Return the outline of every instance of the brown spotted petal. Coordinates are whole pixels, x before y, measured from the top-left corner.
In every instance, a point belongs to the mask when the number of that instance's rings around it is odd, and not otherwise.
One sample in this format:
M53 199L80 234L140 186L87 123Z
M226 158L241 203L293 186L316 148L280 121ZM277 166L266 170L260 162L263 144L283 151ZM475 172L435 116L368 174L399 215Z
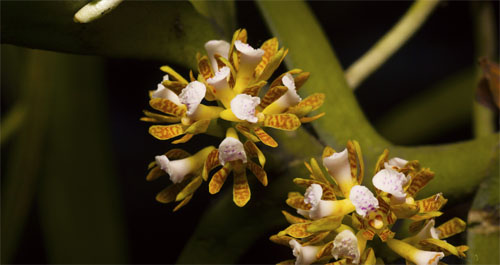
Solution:
M467 256L466 255L463 251L459 251L456 247L442 240L432 238L428 238L421 241L418 243L422 246L424 250L442 252L447 256L450 255L454 255L461 258L465 258Z
M304 238L313 235L313 233L309 232L307 232L307 229L308 223L296 223L298 224L293 224L288 227L284 230L278 233L278 235L289 235L295 238Z
M293 193L289 193L288 198L286 201L287 205L296 209L306 210L310 210L311 206L308 204L304 202L304 198L302 195Z
M193 196L193 194L192 194L188 196L177 205L173 210L173 212L177 211L178 210L189 203L190 199L191 200Z
M203 77L206 80L213 77L214 75L210 62L209 58L207 56L203 56L199 58L198 59L198 71Z
M261 81L256 83L244 89L242 93L252 96L256 97L258 96L260 92L262 87L266 85L267 83L267 82L263 80Z
M289 245L289 241L293 239L294 238L286 235L273 235L268 239L273 242L277 244L283 245L288 247Z
M165 153L165 157L166 155L168 159L173 160L182 159L191 156L191 154L186 151L183 150L178 148L173 148L175 149L170 149L169 151Z
M261 142L268 146L273 147L277 147L278 145L278 143L268 134L261 128L259 127L254 127L253 130L255 134L259 139Z
M282 210L282 213L285 217L288 222L292 224L298 223L302 223L309 222L309 220L299 217L295 216L291 214L286 211Z
M172 125L154 125L149 127L149 133L156 138L160 140L167 140L183 134L185 133L183 124L174 124Z
M253 142L259 142L260 140L258 137L253 134L250 128L240 123L235 126L235 128L249 140Z
M271 38L262 44L261 49L264 50L264 54L262 57L261 61L257 66L255 69L255 76L258 77L261 75L265 68L268 64L273 56L277 53L279 44L277 38Z
M211 180L209 183L209 193L214 194L218 193L220 190L232 169L231 164L232 163L226 163L222 168L213 175Z
M330 231L324 231L326 232L322 232L315 234L312 236L306 239L306 241L301 245L303 246L312 245L322 241L324 239L332 232Z
M251 194L248 182L246 175L246 170L241 163L241 165L236 165L233 171L234 178L233 193L233 200L236 205L240 207L241 207L245 206L248 201L250 200Z
M288 49L280 48L271 58L262 72L257 79L257 81L264 80L268 80L274 72L279 66L288 52Z
M199 187L203 181L200 175L197 177L193 178L191 182L182 189L177 195L175 200L178 201L185 199L188 196L193 194Z
M431 171L427 169L424 169L420 171L414 176L412 176L411 183L410 185L406 191L407 195L411 197L415 197L416 194L434 177L434 172Z
M308 168L310 172L311 172L314 179L324 183L328 183L328 181L325 176L318 163L316 159L315 158L311 158L309 167ZM306 162L306 167L308 166Z
M260 149L255 145L255 143L249 140L247 140L244 145L245 151L246 152L248 156L252 158L257 157L260 165L262 166L260 167L264 167L266 160L265 156L264 155Z
M248 159L247 163L247 167L262 184L263 186L267 186L268 185L268 181L266 172L263 170L264 169L252 161Z
M219 153L217 149L215 149L210 152L205 161L202 173L202 178L206 181L211 170L213 170L216 166L220 165L219 157Z
M180 106L171 101L167 99L161 98L152 98L149 103L152 108L162 112L168 114L178 117L180 117L184 116L187 110L187 109L184 105L180 105Z
M439 239L444 239L452 236L459 233L463 232L466 228L466 223L462 220L459 218L455 217L439 226L435 229L438 231Z
M289 89L285 86L276 86L271 88L270 88L263 97L259 106L263 109L265 108L278 99L285 94L288 90Z
M178 122L182 119L179 117L168 116L164 115L155 113L145 110L143 110L143 114L144 113L146 117L141 117L141 121L151 122L158 123L173 123Z
M170 185L165 188L156 195L156 200L161 203L166 203L173 202L175 199L178 193L187 185L184 181L183 183L173 184Z
M278 129L289 131L293 131L300 127L301 123L299 119L296 115L287 113L283 113L281 114L266 114L264 120L262 124L263 126Z
M423 213L437 211L441 209L446 203L448 200L444 198L444 197L441 192L430 197L420 200L415 201L415 203L419 206L420 210L419 212Z
M298 105L300 107L304 106L308 106L312 107L312 110L310 111L313 111L317 109L322 105L323 105L325 98L325 94L321 93L315 93L311 95L302 100Z
M317 184L321 186L323 191L322 199L326 200L335 200L336 198L334 191L331 187L330 184L322 182L316 180L299 178L295 178L293 181L295 184L300 186L306 188L312 185L313 184Z
M333 247L333 241L332 241L328 243L324 245L323 245L316 255L316 257L318 260L325 257L331 257L331 251Z
M419 213L409 218L414 221L419 221L424 220L441 216L443 213L439 211L433 211L431 212Z

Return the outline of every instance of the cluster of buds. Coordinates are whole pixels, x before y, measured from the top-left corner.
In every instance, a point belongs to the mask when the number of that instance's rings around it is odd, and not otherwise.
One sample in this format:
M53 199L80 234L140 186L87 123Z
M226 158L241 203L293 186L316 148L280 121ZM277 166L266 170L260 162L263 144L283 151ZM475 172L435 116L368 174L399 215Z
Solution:
M414 199L418 192L434 177L434 173L426 168L421 168L418 161L409 161L399 158L390 158L387 148L378 160L372 180L375 193L362 184L364 172L364 166L360 146L356 141L349 141L345 150L338 153L328 146L324 149L322 160L328 174L324 174L314 157L306 166L310 173L310 179L298 178L294 179L294 183L307 189L303 197L299 192L290 192L286 203L297 210L299 217L283 211L284 216L291 225L270 238L273 242L291 247L296 259L284 261L280 264L310 264L314 263L343 264L385 264L381 257L376 257L373 249L370 245L375 235L393 251L406 260L407 264L427 265L436 264L445 256L452 255L464 258L468 246L454 246L448 243L444 239L464 231L466 226L465 222L458 218L454 218L435 228L435 218L443 214L440 210L447 201L441 193L419 200ZM396 240L392 226L399 219L410 219L409 231L413 236Z
M158 194L157 200L161 202L182 201L176 209L186 204L203 181L207 181L211 172L218 166L222 166L212 177L209 184L209 191L213 194L218 192L228 176L232 172L234 177L233 198L236 205L243 206L250 200L250 191L246 176L247 169L254 174L263 185L267 185L267 176L264 170L265 158L255 143L260 142L271 147L277 147L278 143L262 128L267 127L289 131L295 130L305 123L321 118L324 113L309 117L308 114L321 106L324 100L324 94L316 93L302 100L297 91L308 79L309 73L296 68L282 74L269 84L268 80L284 59L288 50L279 47L278 41L275 37L265 41L259 49L252 48L247 42L247 33L245 29L235 31L231 43L221 40L211 40L204 45L208 55L197 54L198 74L196 78L191 70L188 81L168 66L160 67L166 74L156 90L150 92L150 106L159 112L144 111L145 116L141 120L154 123L149 129L150 134L160 140L167 140L179 137L171 143L176 144L188 142L193 136L207 132L210 125L220 119L231 122L225 137L218 148L208 147L190 157L186 152L175 149L157 157L150 165L150 170L147 179L152 180L163 174L168 174L173 183ZM241 143L238 133L247 139ZM173 159L179 159L186 162L181 162Z

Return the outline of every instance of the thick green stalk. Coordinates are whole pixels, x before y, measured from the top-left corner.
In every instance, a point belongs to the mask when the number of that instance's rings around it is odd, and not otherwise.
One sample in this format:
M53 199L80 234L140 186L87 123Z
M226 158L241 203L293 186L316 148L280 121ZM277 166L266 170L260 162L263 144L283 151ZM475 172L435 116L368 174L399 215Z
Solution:
M375 71L401 47L421 26L432 12L439 2L439 0L416 0L407 12L390 31L389 31L364 55L350 66L346 71L346 78L348 83L352 89L356 88L371 74Z

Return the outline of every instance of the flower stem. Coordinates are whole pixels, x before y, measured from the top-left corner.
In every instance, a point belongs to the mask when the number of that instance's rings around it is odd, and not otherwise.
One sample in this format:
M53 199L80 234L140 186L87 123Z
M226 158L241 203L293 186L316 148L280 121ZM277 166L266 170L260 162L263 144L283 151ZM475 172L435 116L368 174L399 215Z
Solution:
M372 48L346 70L346 78L349 85L353 90L360 85L364 80L376 70L391 56L415 33L438 4L439 0L416 0L407 12L390 31L383 36Z

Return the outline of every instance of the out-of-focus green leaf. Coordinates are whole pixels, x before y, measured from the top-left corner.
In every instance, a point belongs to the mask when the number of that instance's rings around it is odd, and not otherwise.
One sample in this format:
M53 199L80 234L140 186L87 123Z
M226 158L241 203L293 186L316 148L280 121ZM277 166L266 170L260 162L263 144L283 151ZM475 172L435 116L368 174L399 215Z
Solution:
M2 131L0 137L0 142L2 145L9 139L19 130L26 118L28 108L24 103L20 102L11 108L8 112L2 119L1 125Z
M466 69L458 72L444 79L425 91L403 101L394 106L389 112L376 121L375 126L382 135L395 144L402 144L406 145L424 141L448 130L453 129L470 122L472 117L472 111L471 90L475 85L475 75L473 69Z
M468 264L500 264L500 254L498 250L500 247L500 226L499 222L500 216L500 196L499 192L500 180L500 164L498 161L498 151L496 158L487 172L488 178L482 182L476 194L468 217L467 244L470 248L468 255Z
M7 161L3 166L5 174L3 178L1 208L1 237L2 245L1 249L2 263L11 263L19 242L26 219L31 208L38 180L39 172L42 165L41 158L43 154L49 111L49 95L40 84L44 84L50 79L43 74L43 70L33 56L33 52L21 52L19 48L2 46L2 64L12 66L14 71L25 73L16 77L21 81L12 80L12 84L19 85L19 87L2 87L2 89L15 89L26 105L25 116L29 118L29 122L25 122L20 125L7 153L2 149L3 154ZM4 62L3 58L11 58ZM5 130L2 126L2 136Z
M104 67L100 58L69 55L37 51L34 55L36 66L44 77L44 82L37 84L46 95L45 99L50 106L50 115L47 120L47 130L45 152L36 158L44 161L43 167L38 168L41 175L39 190L39 214L47 252L47 258L50 263L126 263L127 259L121 203L118 196L116 176L113 167L110 146L110 129L105 99L106 91L103 80Z
M196 10L204 16L209 19L216 24L218 32L227 39L231 39L236 24L235 9L235 2L232 0L221 1L199 0L189 0Z
M113 11L96 21L86 24L75 23L72 16L88 1L2 1L1 20L2 43L8 43L30 47L67 52L133 58L163 60L169 63L185 66L195 67L195 52L203 50L203 44L209 39L219 39L223 37L215 25L196 11L190 2L184 1L126 1L121 4ZM226 20L216 22L223 23L230 23L231 11L230 4L219 4L228 7L219 11ZM222 24L224 30L235 25Z

